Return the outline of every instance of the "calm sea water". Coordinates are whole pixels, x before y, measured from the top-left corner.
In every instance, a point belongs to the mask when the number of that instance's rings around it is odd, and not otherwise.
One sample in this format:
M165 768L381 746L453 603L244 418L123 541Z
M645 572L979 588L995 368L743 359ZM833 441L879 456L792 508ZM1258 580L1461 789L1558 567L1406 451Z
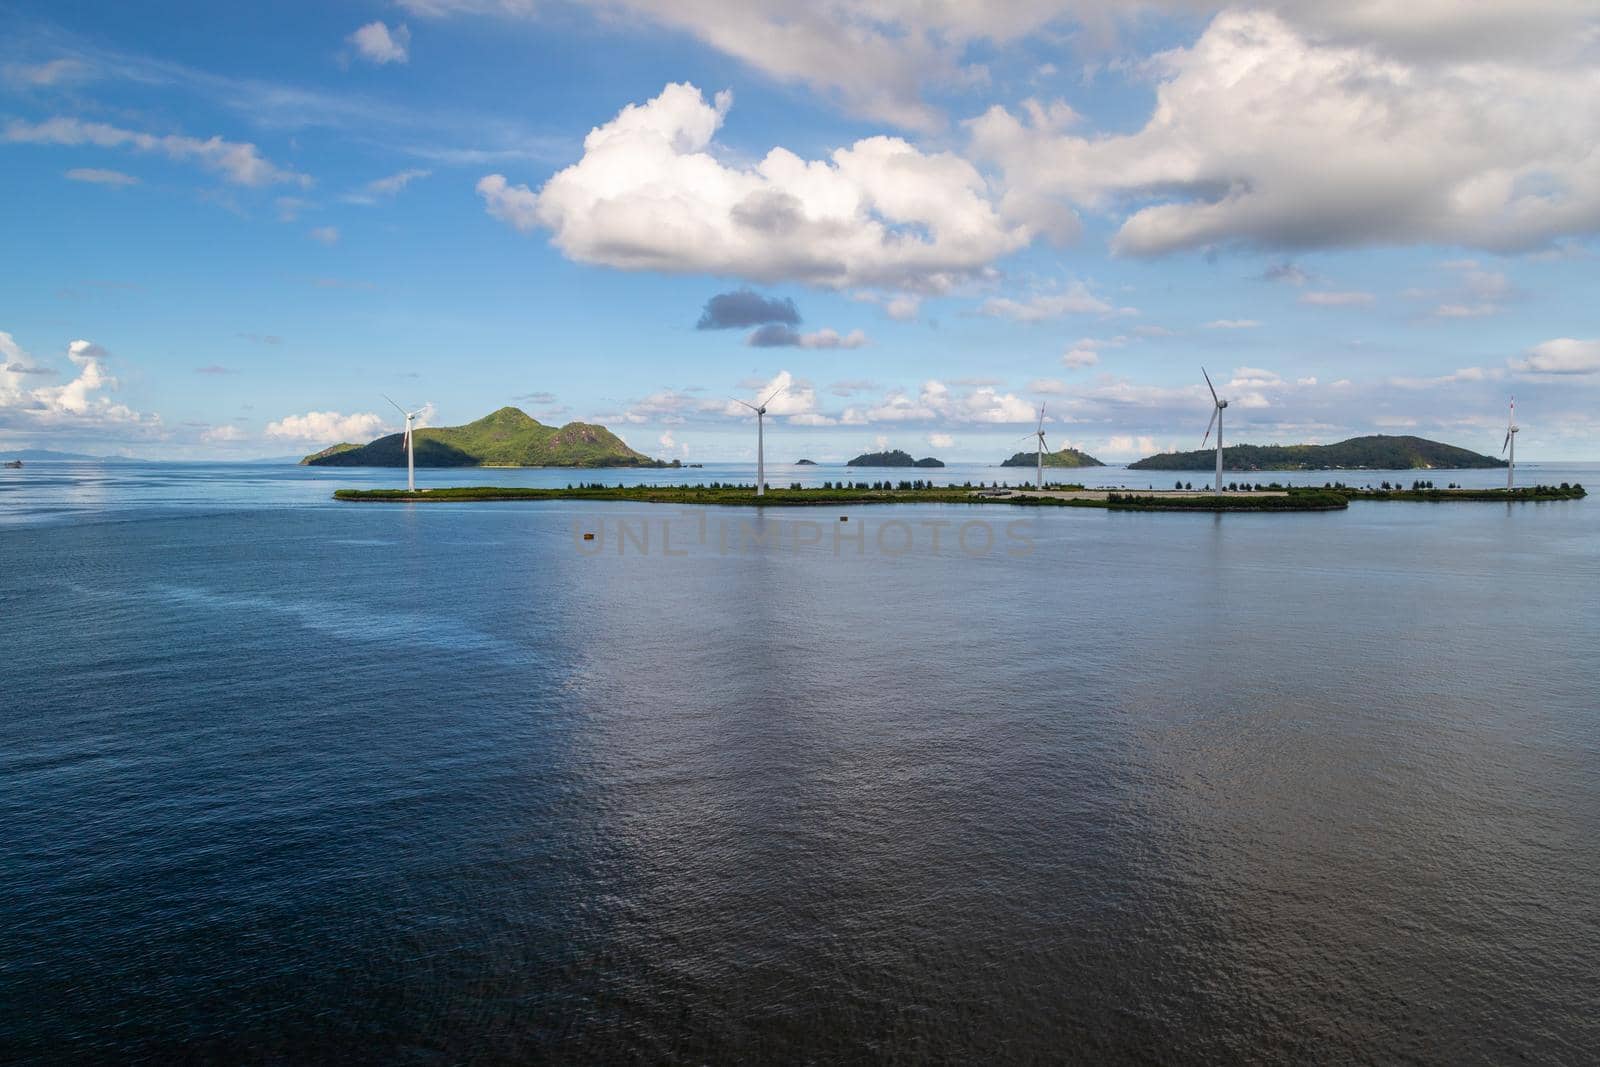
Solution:
M1339 514L1205 515L1027 512L924 505L765 517L748 508L700 512L622 504L334 505L333 486L395 484L396 472L281 467L36 464L0 478L0 1060L914 1060L1589 1062L1600 1045L1600 500L1534 505L1360 503ZM563 472L422 472L422 484L555 483L594 477ZM751 477L749 468L603 474L613 480ZM991 552L968 551L956 536L976 515L1002 528ZM1519 481L1600 481L1600 467L1520 470ZM1095 484L1171 484L1110 468L1082 474ZM1024 479L1030 472L947 468L951 480ZM1492 486L1495 471L1430 476Z

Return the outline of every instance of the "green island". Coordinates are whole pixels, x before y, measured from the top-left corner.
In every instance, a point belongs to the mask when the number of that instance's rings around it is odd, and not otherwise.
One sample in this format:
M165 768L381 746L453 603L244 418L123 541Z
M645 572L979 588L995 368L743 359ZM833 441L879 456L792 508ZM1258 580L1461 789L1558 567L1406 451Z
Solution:
M901 450L894 450L869 453L857 456L848 462L848 467L902 467L941 468L945 466L944 462L932 457L926 457L920 460Z
M1044 453L1042 459L1044 468L1065 468L1104 467L1104 463L1096 458L1077 449L1068 447L1057 451ZM1039 460L1038 452L1018 452L1001 463L1001 467L1037 467Z
M471 423L452 427L428 427L414 430L413 439L416 468L488 466L523 467L557 466L586 468L619 467L679 468L682 461L663 462L634 450L603 426L574 421L558 428L542 424L518 408L507 406ZM300 464L311 466L404 467L408 464L401 433L393 433L363 445L340 443L303 458Z
M1413 436L1369 435L1327 445L1231 445L1223 448L1223 467L1231 471L1308 470L1345 470L1482 469L1507 467L1506 461L1454 446ZM1211 470L1215 467L1216 451L1204 449L1186 452L1165 453L1141 459L1128 465L1129 470Z
M920 481L828 482L819 488L771 488L758 499L752 485L713 483L705 485L629 486L592 483L553 487L474 486L427 489L336 489L334 499L347 502L422 503L571 500L725 506L801 507L810 506L917 503L1097 508L1120 511L1288 512L1342 510L1352 501L1420 501L1532 502L1582 499L1587 494L1581 485L1519 487L1513 490L1409 488L1368 489L1329 484L1322 487L1242 486L1220 495L1209 491L1136 491L1088 488L1075 484L1047 484L1043 490L977 485L940 485Z

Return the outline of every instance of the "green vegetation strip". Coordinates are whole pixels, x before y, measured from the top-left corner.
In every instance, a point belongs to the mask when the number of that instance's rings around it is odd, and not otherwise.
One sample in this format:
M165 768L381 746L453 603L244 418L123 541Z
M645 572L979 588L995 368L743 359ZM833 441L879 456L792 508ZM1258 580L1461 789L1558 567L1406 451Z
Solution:
M1532 502L1582 499L1587 495L1581 484L1562 483L1558 486L1539 485L1512 489L1438 489L1434 488L1414 489L1335 489L1353 500L1443 502Z
M1246 494L1183 496L1111 492L1103 499L1029 495L981 496L977 487L929 486L918 488L771 488L758 501L752 486L587 486L562 488L504 487L485 486L430 489L411 492L401 489L335 490L337 500L368 502L429 502L587 500L706 505L783 507L910 503L947 503L1050 507L1081 507L1129 511L1306 511L1342 509L1348 505L1344 494L1323 490L1291 490L1284 495ZM1082 486L1047 486L1047 492L1084 491Z

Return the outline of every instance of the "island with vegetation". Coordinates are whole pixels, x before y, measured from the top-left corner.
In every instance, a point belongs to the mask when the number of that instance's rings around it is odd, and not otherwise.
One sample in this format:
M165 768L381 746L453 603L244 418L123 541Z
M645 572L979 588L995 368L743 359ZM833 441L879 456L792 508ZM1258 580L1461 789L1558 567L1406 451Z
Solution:
M1054 452L1046 452L1043 456L1043 465L1047 468L1068 468L1101 467L1106 466L1103 462L1092 456L1077 449L1068 447ZM1037 452L1018 452L1001 463L1002 467L1037 467L1039 460Z
M421 428L414 431L415 465L420 468L492 466L519 467L680 467L682 461L662 462L632 449L604 426L575 422L557 428L543 424L517 408L508 406L474 422L462 426ZM341 443L303 458L302 465L325 466L403 467L408 463L401 433L393 433L363 445Z
M800 466L813 466L818 465L812 460L807 458L803 458L796 461L795 465Z
M869 453L855 457L846 465L852 467L900 467L941 468L945 466L943 462L931 456L916 460L909 454L899 449Z
M1504 468L1506 461L1455 446L1412 436L1368 435L1328 445L1234 445L1223 448L1223 469L1238 471L1299 470L1380 470ZM1165 453L1142 459L1128 465L1130 470L1214 470L1216 449Z

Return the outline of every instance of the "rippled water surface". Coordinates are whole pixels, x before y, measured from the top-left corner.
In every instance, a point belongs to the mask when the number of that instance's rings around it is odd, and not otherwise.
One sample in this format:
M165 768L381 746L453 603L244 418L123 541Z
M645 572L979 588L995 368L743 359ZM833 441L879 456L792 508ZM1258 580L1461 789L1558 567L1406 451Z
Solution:
M1600 499L1539 505L1357 503L1341 514L1199 516L918 505L800 515L581 503L397 506L331 504L335 484L392 484L395 472L37 463L0 479L0 1060L742 1060L975 1059L1587 1062L1600 1044ZM548 472L426 472L426 484L586 480ZM955 535L978 515L998 532L991 552L963 551ZM1600 468L1529 469L1519 480L1600 482ZM731 470L607 473L604 478L738 478ZM1028 472L950 468L950 479L1026 478ZM1144 486L1151 476L1108 468L1088 478Z

